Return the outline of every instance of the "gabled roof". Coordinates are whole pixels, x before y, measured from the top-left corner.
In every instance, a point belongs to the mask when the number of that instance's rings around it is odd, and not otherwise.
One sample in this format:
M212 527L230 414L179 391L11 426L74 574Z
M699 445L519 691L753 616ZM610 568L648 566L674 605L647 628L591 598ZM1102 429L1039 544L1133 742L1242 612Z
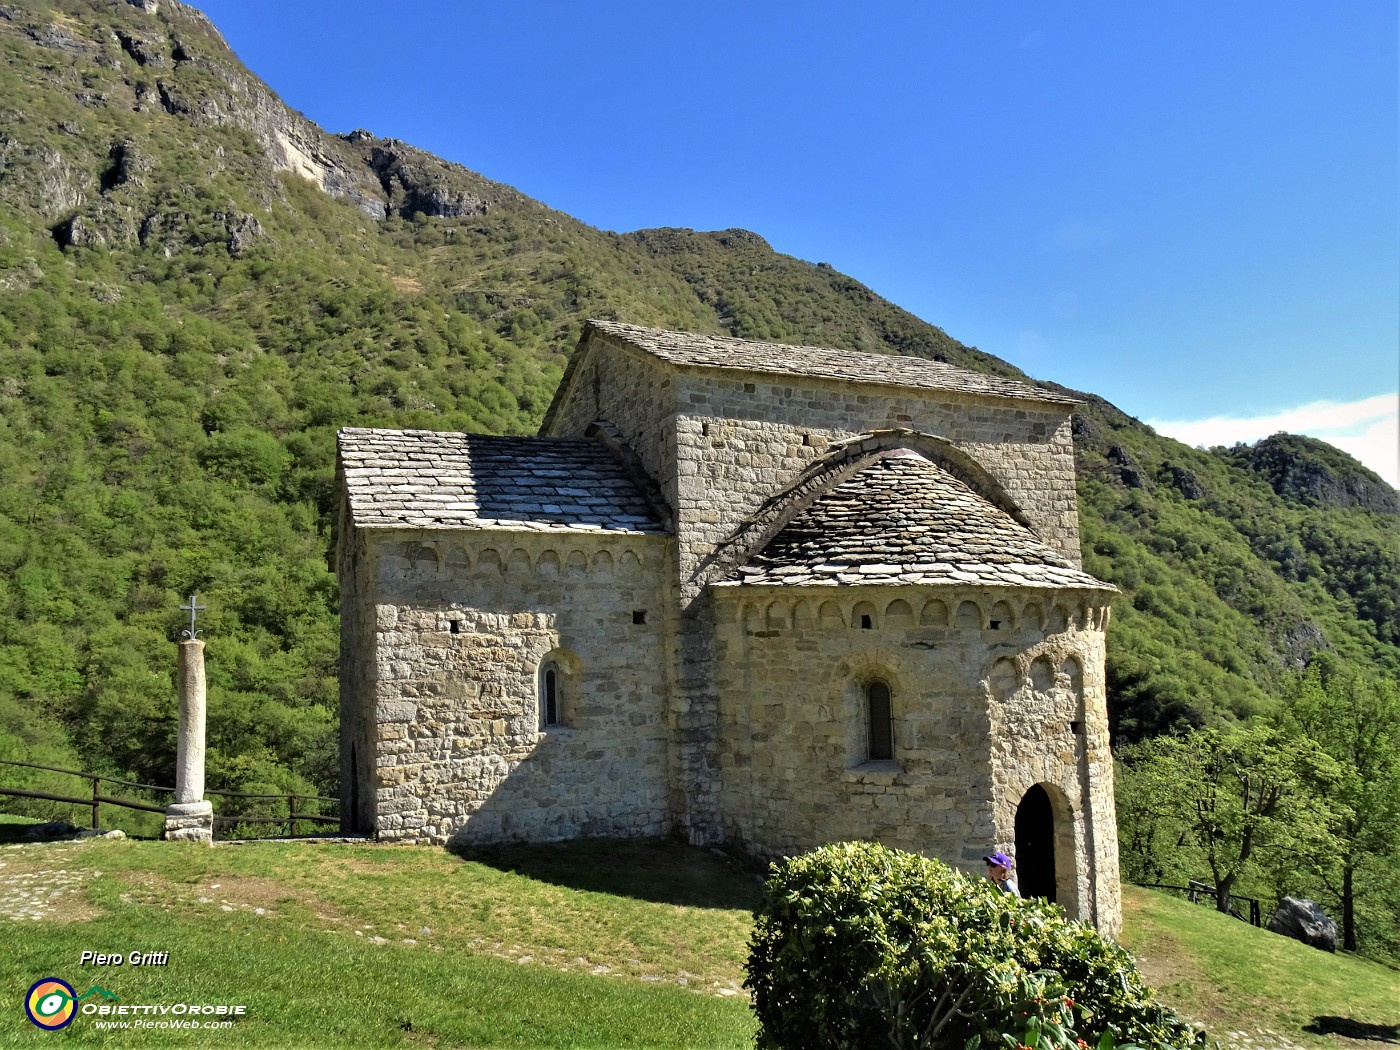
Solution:
M361 528L488 529L630 533L663 533L667 531L622 465L597 440L488 436L413 430L345 428L338 435L339 456L354 525Z
M729 577L726 584L769 585L932 584L1114 589L1073 566L1065 556L1036 539L1032 532L951 474L913 451L899 448L883 455L815 499Z
M808 377L1027 400L1069 406L1081 403L1078 399L1023 383L921 358L804 346L793 346L735 338L652 329L613 321L589 320L585 329L585 343L590 329L605 334L667 362L681 366L723 369Z

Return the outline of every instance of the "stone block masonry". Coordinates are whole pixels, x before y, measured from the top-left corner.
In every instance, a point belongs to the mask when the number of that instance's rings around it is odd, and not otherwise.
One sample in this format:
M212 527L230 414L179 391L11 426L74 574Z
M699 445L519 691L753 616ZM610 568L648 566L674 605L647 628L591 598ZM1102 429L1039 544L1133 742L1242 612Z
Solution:
M369 712L366 773L381 839L444 841L560 840L584 836L647 836L667 833L667 686L662 642L665 545L659 538L569 537L478 532L465 535L376 537L370 549L374 561L376 625ZM542 725L542 672L554 669L557 723Z
M779 855L841 838L872 838L974 869L991 849L1014 851L1037 890L1111 934L1121 923L1103 668L1110 587L1081 571L1070 417L1075 401L1056 392L919 359L762 343L590 321L536 439L356 429L341 432L342 784L347 821L386 840L466 843L675 833L696 844L731 843L758 855Z

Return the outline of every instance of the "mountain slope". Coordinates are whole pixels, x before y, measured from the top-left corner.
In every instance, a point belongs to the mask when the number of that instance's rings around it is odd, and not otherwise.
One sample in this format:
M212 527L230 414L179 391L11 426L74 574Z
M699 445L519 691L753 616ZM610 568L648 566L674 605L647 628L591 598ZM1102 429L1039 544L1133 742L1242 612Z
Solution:
M196 590L209 609L212 786L330 792L334 779L336 588L328 570L334 430L351 424L526 433L536 428L586 317L926 357L1013 377L1020 371L899 309L831 267L783 256L746 230L604 232L409 145L362 132L331 136L293 112L241 65L201 13L169 0L0 2L0 717L0 758L25 753L165 782L173 763L172 639L179 635L179 602ZM1267 707L1286 673L1325 648L1373 674L1400 670L1396 494L1339 451L1290 439L1256 450L1194 450L1164 438L1090 394L1075 429L1087 569L1123 588L1110 634L1110 693L1116 730L1127 737Z

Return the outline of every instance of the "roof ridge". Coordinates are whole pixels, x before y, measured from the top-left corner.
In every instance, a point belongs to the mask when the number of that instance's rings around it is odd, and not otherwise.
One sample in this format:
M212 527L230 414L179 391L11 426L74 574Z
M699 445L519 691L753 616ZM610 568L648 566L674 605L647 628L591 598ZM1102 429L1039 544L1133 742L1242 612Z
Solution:
M586 344L591 330L614 338L673 365L803 376L917 389L927 389L989 397L1008 398L1069 406L1081 404L1082 400L1036 386L1033 382L997 376L941 361L905 354L890 354L799 344L792 344L646 327L613 320L591 319L586 322L581 345Z

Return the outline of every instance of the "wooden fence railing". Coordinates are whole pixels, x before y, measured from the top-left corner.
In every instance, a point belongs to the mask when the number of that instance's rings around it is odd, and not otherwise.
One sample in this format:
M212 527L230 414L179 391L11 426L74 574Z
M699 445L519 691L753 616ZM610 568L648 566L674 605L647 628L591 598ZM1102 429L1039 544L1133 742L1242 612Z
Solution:
M105 805L164 814L165 807L147 802L113 797L102 793L102 783L158 793L173 794L174 788L139 783L97 774L14 760L0 760L0 766L17 766L78 777L90 781L91 792L80 797L26 789L0 786L0 796L46 800L91 808L91 827L96 831L100 826L100 806ZM205 791L206 796L217 798L232 798L286 801L287 815L245 814L214 814L215 830L243 824L287 824L289 836L296 837L298 824L339 824L340 816L305 812L299 807L305 803L329 803L338 808L338 800L322 796L287 794L263 794L223 791Z
M1256 927L1261 927L1261 903L1259 899L1232 894L1228 897L1229 914ZM1160 884L1135 884L1147 888L1157 888L1184 892L1191 903L1201 903L1204 899L1214 905L1216 900L1216 888L1208 883L1189 879L1187 886ZM1237 901L1241 905L1248 905L1248 914L1247 918L1236 906Z

